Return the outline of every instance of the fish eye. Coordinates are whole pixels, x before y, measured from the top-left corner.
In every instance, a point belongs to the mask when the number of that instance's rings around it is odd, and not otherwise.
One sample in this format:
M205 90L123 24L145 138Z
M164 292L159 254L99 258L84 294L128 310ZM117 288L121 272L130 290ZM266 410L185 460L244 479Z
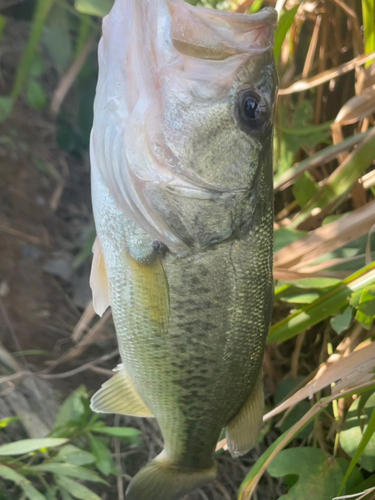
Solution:
M251 96L247 96L243 102L243 113L245 117L249 120L256 120L258 117L260 113L259 104L258 100L254 97L250 95Z
M255 91L250 89L246 89L239 92L238 99L238 105L237 114L241 127L245 131L249 131L260 130L267 121L267 108L261 95Z

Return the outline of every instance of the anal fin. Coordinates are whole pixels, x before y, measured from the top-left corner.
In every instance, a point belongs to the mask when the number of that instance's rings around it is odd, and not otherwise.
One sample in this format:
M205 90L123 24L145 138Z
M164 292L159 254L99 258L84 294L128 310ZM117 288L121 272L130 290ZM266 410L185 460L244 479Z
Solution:
M136 416L139 417L154 417L146 406L132 384L124 369L121 365L116 375L103 384L100 390L95 393L91 400L91 408L94 412L101 413L112 413Z
M253 447L257 440L261 429L264 410L264 398L262 377L260 376L251 394L241 409L232 419L227 426L226 431L227 445L232 457L237 457L246 453Z

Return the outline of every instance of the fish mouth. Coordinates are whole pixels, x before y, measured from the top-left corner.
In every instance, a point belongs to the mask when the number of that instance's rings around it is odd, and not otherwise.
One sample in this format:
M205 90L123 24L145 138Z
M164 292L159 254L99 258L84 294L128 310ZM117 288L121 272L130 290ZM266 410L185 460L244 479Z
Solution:
M265 8L257 13L251 15L234 13L210 9L194 7L179 0L167 0L171 16L171 38L176 49L182 54L202 59L217 60L222 60L235 55L244 54L254 55L270 49L273 45L274 32L277 25L277 12L272 8Z
M234 189L222 189L222 190L215 188L204 188L197 185L190 184L186 183L171 183L166 186L166 190L172 193L177 194L182 197L194 199L209 200L214 200L222 198L230 198L237 195L244 195L250 191L250 187Z

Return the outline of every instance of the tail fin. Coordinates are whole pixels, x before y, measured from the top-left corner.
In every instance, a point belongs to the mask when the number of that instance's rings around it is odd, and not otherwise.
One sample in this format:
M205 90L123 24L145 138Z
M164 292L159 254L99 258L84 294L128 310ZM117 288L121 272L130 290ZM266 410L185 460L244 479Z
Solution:
M131 482L126 492L126 500L177 500L193 490L213 481L216 477L217 468L215 463L208 469L191 472L184 471L174 466L163 458L159 457L152 462L138 473Z

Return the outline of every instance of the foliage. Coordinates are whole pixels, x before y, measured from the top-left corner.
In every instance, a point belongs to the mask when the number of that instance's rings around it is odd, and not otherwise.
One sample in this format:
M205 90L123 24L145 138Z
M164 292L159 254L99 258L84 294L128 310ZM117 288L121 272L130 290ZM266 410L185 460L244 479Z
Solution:
M62 405L57 416L54 427L49 436L39 439L25 439L0 445L0 476L5 482L2 489L7 498L19 498L19 490L23 491L27 498L31 500L81 499L86 500L100 500L99 496L81 481L109 485L102 476L118 475L109 444L110 437L119 438L134 444L139 443L140 432L136 429L124 427L108 427L98 414L93 414L89 407L89 396L86 389L82 386L69 396ZM4 429L18 419L8 418L0 421L0 429Z

